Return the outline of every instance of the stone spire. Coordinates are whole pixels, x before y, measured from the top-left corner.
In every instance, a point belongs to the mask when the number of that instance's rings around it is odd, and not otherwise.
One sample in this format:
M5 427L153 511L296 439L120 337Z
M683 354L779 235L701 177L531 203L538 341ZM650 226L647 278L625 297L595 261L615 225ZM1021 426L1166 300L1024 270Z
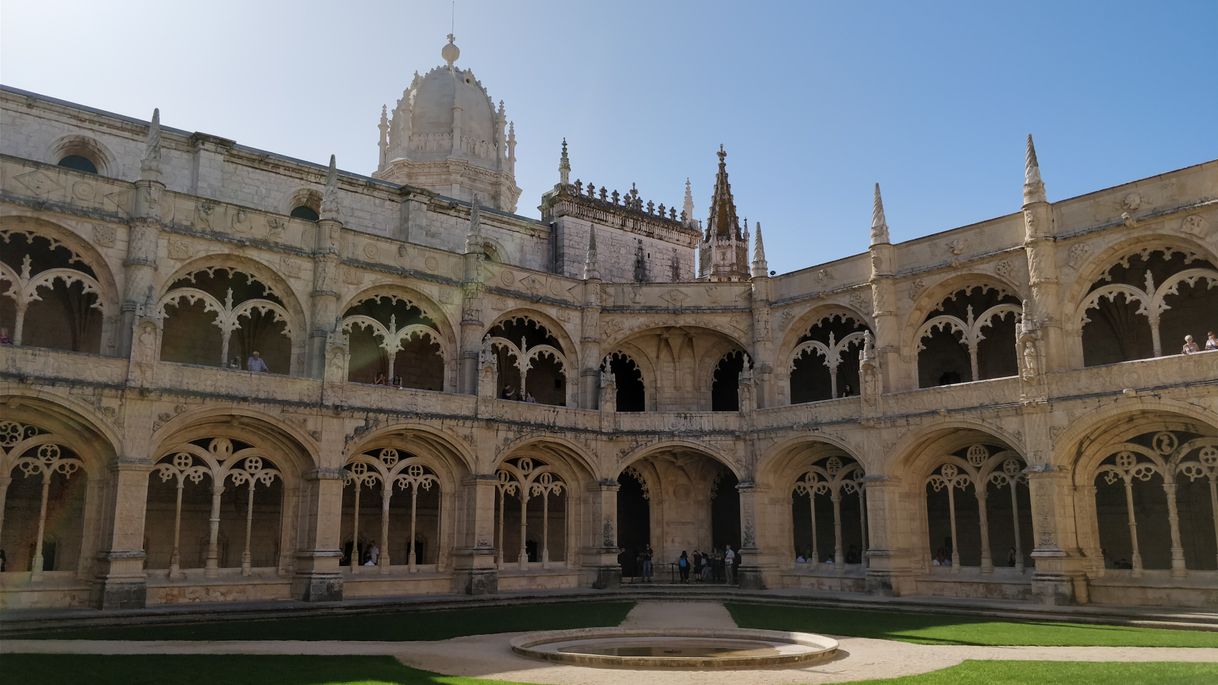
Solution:
M721 144L718 153L719 161L712 201L706 240L713 238L741 240L743 239L727 173L725 160L727 153Z
M752 274L754 278L764 277L768 277L768 264L765 255L761 224L758 221L756 224L754 250L752 265Z
M340 220L340 210L338 200L338 184L336 164L336 156L332 154L330 158L319 214L321 220Z
M890 243L889 232L889 228L887 224L881 195L880 186L877 181L874 188L873 213L871 228L871 245L884 244Z
M159 109L155 107L147 134L144 156L141 161L141 180L150 180L159 181L161 177L161 135Z
M571 169L568 154L568 148L565 136L562 140L562 144L559 168L560 180L560 185L566 186L570 184L569 176Z
M590 231L586 256L584 266L583 278L586 280L600 279L595 231L594 227Z
M379 126L379 148L380 160L379 164L382 168L388 160L389 136L389 131L390 127L388 115L387 105L383 105Z
M685 183L685 191L683 208L684 220L687 226L697 226L697 220L695 217L695 210L691 184L690 180L687 176Z
M481 253L483 249L483 243L480 228L480 203L476 193L471 200L470 221L466 236L465 249L465 254L477 253Z
M1023 201L1024 205L1040 202L1047 202L1044 184L1042 180L1032 136L1028 133L1026 145L1025 168L1025 178L1023 194Z

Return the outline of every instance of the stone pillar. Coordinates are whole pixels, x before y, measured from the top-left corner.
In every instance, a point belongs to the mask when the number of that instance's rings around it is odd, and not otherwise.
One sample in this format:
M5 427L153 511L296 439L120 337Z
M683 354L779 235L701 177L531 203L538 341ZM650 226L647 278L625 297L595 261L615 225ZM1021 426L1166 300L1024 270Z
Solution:
M770 305L771 293L770 279L767 272L755 270L752 282L751 304L752 342L752 357L756 366L754 374L758 386L755 395L756 407L761 408L775 406L777 402L776 389L773 381L771 311Z
M600 326L601 304L600 291L601 281L593 272L583 283L584 295L581 313L581 348L580 393L579 404L580 408L606 410L603 406L597 407L600 396L600 365L602 356Z
M460 348L457 390L465 394L479 394L479 359L482 348L481 342L485 327L482 318L482 297L484 287L481 280L483 254L480 246L472 243L463 256L465 274L462 284L462 302L460 328ZM498 388L491 388L489 393L483 390L482 395L491 398L498 397ZM493 379L491 383L497 383L498 379Z
M878 384L884 391L892 392L917 388L917 372L916 355L912 364L902 363L901 355L900 326L896 303L894 276L895 250L891 244L886 242L874 244L870 247L872 270L870 281L872 301L872 315L875 327L875 366L880 375Z
M908 513L917 509L908 506L910 502L903 502L904 495L901 481L896 477L878 475L865 477L868 532L867 568L865 585L868 593L898 596L905 593L905 579L911 571L911 553L904 541L912 532L908 520Z
M615 588L621 585L621 568L618 559L619 552L618 539L617 501L620 484L615 480L607 479L595 482L589 489L587 496L587 518L594 524L595 538L584 553L584 565L595 570L594 588L599 589Z
M100 609L143 608L146 603L146 580L143 566L145 557L143 548L144 524L149 476L153 465L149 461L121 458L111 466L110 485L103 506L102 540L94 568L94 577L91 589L91 606Z
M303 601L336 601L343 599L343 579L339 566L341 555L338 538L343 489L342 469L325 468L312 471L303 475L300 491L300 533L291 587L292 598Z
M151 310L155 305L154 279L156 273L161 210L165 186L157 180L140 180L135 183L135 195L134 210L129 225L127 255L124 261L125 288L120 306L121 313L118 328L119 337L116 353L123 356L130 355L137 310L141 305L149 316L155 313Z
M764 495L753 480L741 480L737 486L740 500L741 534L740 553L741 561L737 575L737 582L742 589L760 590L766 587L765 578L766 574L773 571L773 564L764 557L762 549L758 541L758 514L764 507L758 507L758 499Z
M311 301L310 327L306 352L307 372L310 377L320 379L324 377L326 360L325 356L327 339L334 330L339 318L338 297L339 240L343 224L335 219L322 219L316 225L317 237L314 258L314 274Z
M464 507L460 513L463 517L465 525L460 527L460 546L454 551L454 590L472 595L497 594L497 577L495 537L496 496L497 478L494 473L474 475L463 484Z
M1063 467L1042 464L1029 466L1027 473L1032 511L1034 546L1032 554L1035 566L1032 581L1033 594L1047 604L1087 603L1088 599L1084 556L1079 548L1075 517L1074 493L1067 470Z

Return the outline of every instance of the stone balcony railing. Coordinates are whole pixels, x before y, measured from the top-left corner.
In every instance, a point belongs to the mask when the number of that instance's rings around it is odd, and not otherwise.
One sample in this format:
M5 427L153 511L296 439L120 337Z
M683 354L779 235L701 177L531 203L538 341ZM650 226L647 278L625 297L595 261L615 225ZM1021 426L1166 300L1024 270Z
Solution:
M253 400L275 404L307 406L322 405L343 409L436 417L474 418L537 427L596 433L662 433L668 435L732 435L748 429L771 431L857 422L865 413L863 399L857 396L755 410L751 417L738 412L684 411L613 412L482 398L471 395L353 383L323 384L321 380L275 374L259 374L202 365L160 362L141 376L138 388L219 400ZM1046 383L1051 398L1063 400L1218 382L1218 352L1131 361L1049 374ZM0 380L33 385L64 385L79 393L87 386L120 390L129 384L128 359L34 347L1 347L0 352ZM1026 387L1017 376L884 394L880 416L889 418L1019 405Z

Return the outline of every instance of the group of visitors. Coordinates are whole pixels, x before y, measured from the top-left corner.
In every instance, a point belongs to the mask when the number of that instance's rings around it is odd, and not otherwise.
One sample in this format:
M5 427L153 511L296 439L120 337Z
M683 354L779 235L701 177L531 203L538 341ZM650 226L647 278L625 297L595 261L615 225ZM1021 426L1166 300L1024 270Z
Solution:
M1184 339L1184 344L1182 350L1182 354L1191 354L1206 351L1218 351L1218 334L1210 330L1207 334L1207 338L1203 349L1196 343L1192 335L1186 335Z
M245 369L250 372L255 373L269 373L269 368L266 362L261 356L259 351L255 350L251 354L246 361ZM228 364L228 369L239 370L242 368L239 358L234 356L230 360Z
M394 376L389 380L384 372L378 372L374 380L374 385L389 386L399 388L404 388L402 376L398 375Z
M518 391L511 385L506 385L500 395L500 399L519 401L523 401L529 403L536 403L537 401L531 393L523 389Z
M375 566L379 564L381 553L380 547L375 541L369 542L360 541L358 545L354 545L350 540L344 545L340 562L340 566L350 566L353 553L358 555L359 565L366 566Z
M860 549L857 545L850 545L844 556L843 564L858 564L862 563L862 553ZM801 552L797 550L796 557L796 563L802 563L815 562L817 557L809 547L806 552ZM828 553L822 557L820 563L831 565L835 563L835 553Z
M736 575L742 559L740 554L727 545L721 553L716 547L710 552L705 553L695 549L692 559L686 550L682 550L676 564L679 577L681 583L689 583L691 576L695 582L725 582L730 585L736 583Z

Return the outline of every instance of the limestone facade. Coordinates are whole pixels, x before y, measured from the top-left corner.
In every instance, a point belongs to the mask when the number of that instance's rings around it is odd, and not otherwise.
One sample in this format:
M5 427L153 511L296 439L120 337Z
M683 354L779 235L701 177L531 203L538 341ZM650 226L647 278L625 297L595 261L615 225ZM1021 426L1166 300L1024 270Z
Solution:
M894 245L877 186L869 252L771 278L759 229L748 237L719 189L704 234L686 202L682 213L571 180L564 150L559 182L542 200L542 221L518 216L472 179L447 194L306 163L218 139L5 88L0 96L0 328L16 344L0 346L0 538L6 559L0 592L3 607L129 607L180 602L359 597L611 585L633 573L635 551L649 542L662 568L684 551L739 546L744 586L1059 602L1188 605L1218 603L1218 352L1179 355L1185 333L1202 344L1218 320L1218 160L1058 202L1048 202L1030 139L1021 211ZM270 373L247 370L256 349Z

